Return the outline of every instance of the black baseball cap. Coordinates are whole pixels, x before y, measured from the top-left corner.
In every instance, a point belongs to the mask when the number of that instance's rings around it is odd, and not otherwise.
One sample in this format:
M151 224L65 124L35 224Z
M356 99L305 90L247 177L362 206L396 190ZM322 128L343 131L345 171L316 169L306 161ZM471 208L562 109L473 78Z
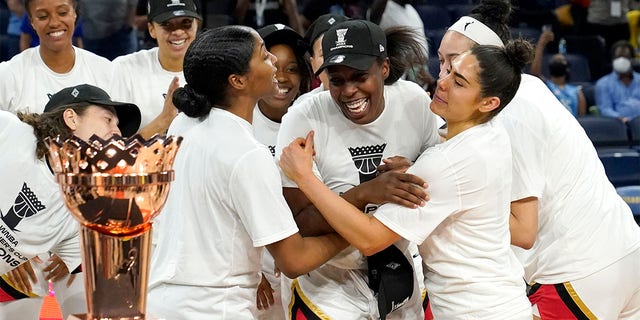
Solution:
M202 21L202 18L198 12L196 4L193 0L148 0L148 20L161 23L176 17L192 17Z
M316 75L320 74L326 67L337 65L343 65L358 70L368 70L377 58L387 58L386 40L386 36L383 30L377 25L369 21L363 20L347 20L331 27L324 35L322 43L324 62L317 71Z
M274 45L279 44L284 44L290 46L293 50L296 56L303 56L308 48L301 35L291 28L283 24L272 24L261 28L257 31L265 43L266 48L268 49Z
M44 108L44 112L48 112L73 105L78 106L94 105L103 106L109 106L114 107L117 116L119 120L118 126L123 136L128 137L133 135L138 131L141 121L141 114L139 109L135 104L112 101L109 95L103 90L94 86L86 84L82 84L76 86L64 88L50 97L49 101Z
M305 42L308 44L310 52L308 53L313 54L312 49L314 42L322 35L334 25L341 22L348 20L349 18L343 15L334 13L329 13L320 16L310 25L304 37Z
M405 305L413 295L415 274L412 265L407 258L397 246L391 245L385 249L371 256L367 257L368 267L368 285L376 294L380 319L384 320L388 314Z

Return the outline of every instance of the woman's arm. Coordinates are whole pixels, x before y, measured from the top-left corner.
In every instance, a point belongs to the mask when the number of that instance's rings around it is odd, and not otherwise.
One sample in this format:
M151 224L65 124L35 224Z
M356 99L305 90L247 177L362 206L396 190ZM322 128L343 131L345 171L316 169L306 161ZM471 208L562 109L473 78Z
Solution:
M538 226L538 198L533 197L526 198L511 202L511 212L509 224L510 226L511 240L511 244L526 249L530 249L535 242L537 236Z
M305 139L299 138L293 141L289 146L285 147L280 158L280 165L285 173L298 184L299 188L303 191L332 227L350 243L366 255L371 255L387 247L400 239L399 235L388 228L375 218L366 215L343 198L337 195L327 187L313 174L311 169L313 156L313 132L310 132Z

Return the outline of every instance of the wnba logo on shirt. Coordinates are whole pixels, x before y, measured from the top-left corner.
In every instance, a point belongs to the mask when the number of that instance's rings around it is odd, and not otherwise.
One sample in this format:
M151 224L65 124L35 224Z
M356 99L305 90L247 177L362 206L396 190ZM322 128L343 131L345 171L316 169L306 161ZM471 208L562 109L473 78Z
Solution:
M382 159L383 153L386 147L386 143L381 145L375 145L356 147L354 148L350 147L348 148L356 167L359 173L360 183L368 181L376 177L377 173L377 168L380 164Z
M46 208L37 198L37 197L24 182L22 188L15 200L13 205L5 215L0 210L1 219L8 228L14 231L20 231L15 228L23 219L34 215Z

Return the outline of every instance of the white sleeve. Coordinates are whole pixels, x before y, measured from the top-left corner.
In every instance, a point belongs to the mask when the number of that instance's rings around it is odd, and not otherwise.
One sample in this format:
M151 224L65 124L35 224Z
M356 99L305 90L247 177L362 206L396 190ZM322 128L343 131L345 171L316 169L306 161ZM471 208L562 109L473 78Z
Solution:
M295 139L299 137L303 138L312 130L316 129L302 111L307 103L312 103L315 99L308 99L295 108L290 108L288 112L283 116L280 128L278 132L275 153L276 164L278 162L283 148L287 146ZM282 186L285 187L297 188L297 184L291 180L280 170ZM313 172L321 181L322 178L314 160L313 167ZM314 137L318 138L318 131Z
M546 129L530 127L530 124L543 123L543 120L532 119L530 118L540 116L534 112L529 113L526 123L512 118L516 115L509 115L503 123L509 133L509 137L511 141L512 155L512 175L513 179L511 201L515 201L529 197L535 197L540 198L544 189L545 183L544 161L552 160L546 158L545 153L547 142L540 138L540 131Z
M232 173L229 185L232 200L237 209L238 214L255 247L264 246L284 239L296 233L298 229L291 212L284 198L278 170L270 153L266 148L257 148L247 153L237 160Z
M18 91L16 87L17 81L13 72L12 68L10 68L11 64L8 62L2 62L0 65L0 110L8 111L14 113L16 112L15 108L12 104L14 103L15 95Z
M414 165L408 169L406 173L412 173L428 181L429 185L427 191L431 197L425 206L413 209L394 204L385 204L379 207L374 216L375 218L402 237L414 243L419 244L423 242L441 222L451 215L458 212L461 208L460 190L456 178L456 172L446 157L441 152L429 152L430 150L421 155Z
M65 239L56 244L51 250L51 252L59 256L63 261L70 272L76 269L81 263L81 249L79 231L80 225L75 219L71 218L59 226L65 230L66 235ZM70 217L72 213L68 213Z

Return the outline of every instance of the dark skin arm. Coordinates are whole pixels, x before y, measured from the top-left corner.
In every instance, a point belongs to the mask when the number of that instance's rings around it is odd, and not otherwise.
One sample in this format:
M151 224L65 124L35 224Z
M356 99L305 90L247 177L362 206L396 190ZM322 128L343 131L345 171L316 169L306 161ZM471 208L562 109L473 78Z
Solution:
M375 24L379 24L386 7L388 0L374 0L370 8L369 20Z
M379 173L377 177L352 188L340 196L361 210L364 210L365 206L370 203L380 204L390 202L409 207L416 207L422 205L429 199L425 191L426 183L423 179L405 172L411 163L402 157L393 157L384 160L378 168ZM317 209L309 200L303 192L296 188L283 188L283 194L293 214L301 235L306 236L315 236L335 232L333 228L328 224Z

